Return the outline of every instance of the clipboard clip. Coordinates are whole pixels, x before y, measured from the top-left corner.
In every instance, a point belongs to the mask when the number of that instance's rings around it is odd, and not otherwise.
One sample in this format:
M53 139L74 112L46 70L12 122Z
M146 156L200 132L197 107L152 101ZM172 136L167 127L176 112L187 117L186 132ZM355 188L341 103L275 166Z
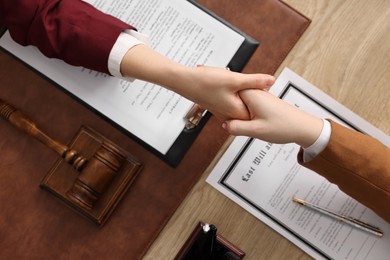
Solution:
M194 104L184 118L186 122L185 127L188 130L190 130L196 127L200 122L207 112L207 109L205 109L201 108L198 104Z

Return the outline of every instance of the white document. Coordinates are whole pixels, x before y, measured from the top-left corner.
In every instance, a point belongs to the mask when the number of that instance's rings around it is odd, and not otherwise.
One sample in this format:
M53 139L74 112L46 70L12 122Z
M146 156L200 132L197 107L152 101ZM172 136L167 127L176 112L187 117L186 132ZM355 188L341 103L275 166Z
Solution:
M389 259L390 253L390 225L373 212L339 190L337 186L328 182L325 178L312 171L300 166L297 162L298 145L292 144L279 145L245 137L236 137L221 158L207 178L207 182L255 216L294 243L316 259L326 258L339 259ZM390 147L390 137L373 126L288 69L285 69L272 87L271 92L285 101L319 117L330 118L346 126L354 128L378 139ZM341 214L352 216L379 227L384 233L384 237L380 238L364 231L292 202L294 196L300 198Z
M81 68L71 66L59 60L46 58L34 47L23 47L14 42L7 33L0 40L1 46L40 72L123 128L165 155L171 146L182 131L185 125L184 117L194 103L179 95L157 85L138 80L131 82L122 80ZM99 9L116 17L136 27L138 31L150 36L150 46L160 53L182 64L193 66L204 64L209 66L226 67L244 41L244 37L187 1L176 0L86 0Z

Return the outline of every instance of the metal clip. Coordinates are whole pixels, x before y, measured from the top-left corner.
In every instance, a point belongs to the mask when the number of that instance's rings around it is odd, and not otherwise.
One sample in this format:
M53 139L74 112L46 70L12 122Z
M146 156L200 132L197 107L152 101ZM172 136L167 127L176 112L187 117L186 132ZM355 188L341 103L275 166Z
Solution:
M201 120L207 112L207 110L200 107L199 105L195 104L193 106L186 115L184 119L186 120L186 126L185 126L187 130L193 129L195 127L199 124Z

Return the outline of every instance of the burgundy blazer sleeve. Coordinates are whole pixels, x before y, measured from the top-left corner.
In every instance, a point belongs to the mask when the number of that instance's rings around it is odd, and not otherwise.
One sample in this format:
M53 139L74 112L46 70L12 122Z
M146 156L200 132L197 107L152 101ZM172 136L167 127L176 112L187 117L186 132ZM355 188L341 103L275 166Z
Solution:
M81 0L0 0L0 24L8 28L12 38L21 45L32 45L37 46L42 53L48 57L61 59L72 65L84 67L102 72L108 73L108 60L109 54L114 44L120 33L125 29L134 29L133 27L112 16L103 13L95 8L91 5Z
M390 223L390 149L375 139L355 131L346 128L330 120L332 128L332 133L328 145L323 152L322 152L311 161L303 163L302 149L298 155L298 160L300 164L318 173L323 176L331 182L339 186L340 189L363 204L370 208L383 218Z

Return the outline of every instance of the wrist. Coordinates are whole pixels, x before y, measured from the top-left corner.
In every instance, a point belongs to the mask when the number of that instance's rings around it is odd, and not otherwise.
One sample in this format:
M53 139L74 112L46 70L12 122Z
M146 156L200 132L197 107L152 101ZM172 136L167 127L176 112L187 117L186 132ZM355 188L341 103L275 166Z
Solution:
M165 68L165 71L162 76L159 80L162 82L159 82L169 89L183 96L186 96L189 85L190 79L193 78L192 73L190 68L181 64L176 63L172 62L172 64L171 64Z
M164 84L167 88L192 101L197 102L197 97L193 94L198 92L195 90L199 76L199 70L195 67L190 67L179 64L175 64L167 68L167 72L162 80L164 80Z
M320 135L323 127L323 123L322 119L307 114L307 119L303 121L299 120L300 124L299 127L302 129L298 131L299 135L297 139L296 143L304 148L306 148L314 144Z

